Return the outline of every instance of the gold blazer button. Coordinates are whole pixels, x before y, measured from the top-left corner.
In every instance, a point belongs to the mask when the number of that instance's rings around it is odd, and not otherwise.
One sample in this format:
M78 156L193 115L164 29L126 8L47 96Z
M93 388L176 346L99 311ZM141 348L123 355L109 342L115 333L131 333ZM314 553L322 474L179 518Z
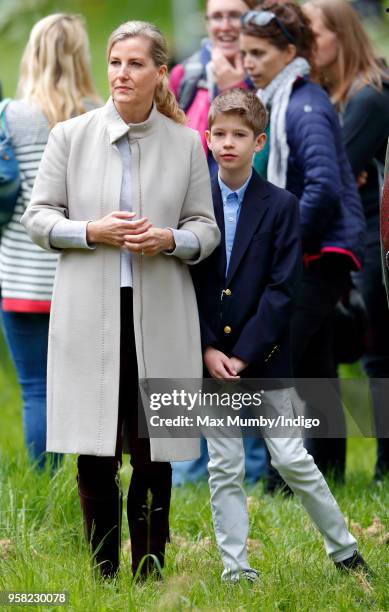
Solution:
M230 326L225 326L224 329L224 333L226 334L230 334L232 330Z
M227 288L227 289L224 290L224 294L227 296L231 296L232 294L231 290Z

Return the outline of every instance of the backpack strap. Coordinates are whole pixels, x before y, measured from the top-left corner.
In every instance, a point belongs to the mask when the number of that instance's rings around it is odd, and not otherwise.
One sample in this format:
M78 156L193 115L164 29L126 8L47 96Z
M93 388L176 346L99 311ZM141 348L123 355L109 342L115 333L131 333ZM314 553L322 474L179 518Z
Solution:
M182 109L186 112L191 105L195 97L200 84L207 88L206 77L206 67L210 60L211 56L207 40L203 40L201 49L193 54L192 56L183 62L184 73L179 87L178 96L179 103Z
M5 110L11 100L11 98L6 98L1 101L0 102L0 130L4 133L5 137L9 137L9 134L8 130L5 115Z

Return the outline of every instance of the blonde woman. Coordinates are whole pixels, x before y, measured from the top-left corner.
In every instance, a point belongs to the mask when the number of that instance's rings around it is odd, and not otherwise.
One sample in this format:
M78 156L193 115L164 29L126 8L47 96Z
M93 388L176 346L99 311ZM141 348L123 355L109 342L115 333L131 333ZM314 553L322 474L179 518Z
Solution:
M33 240L45 249L60 251L51 320L48 372L48 447L51 451L78 454L78 483L87 536L103 577L114 577L119 567L122 499L117 476L123 449L130 451L133 469L127 503L133 574L149 575L156 559L162 567L169 530L171 467L169 461L195 458L199 450L198 441L139 438L138 378L201 378L202 362L197 305L189 267L210 255L221 237L214 218L207 164L199 135L184 125L185 117L168 86L166 41L159 30L151 24L135 21L125 23L112 33L108 42L108 78L111 96L103 108L60 124L52 131L35 184L31 202L22 220Z
M367 305L370 328L368 338L368 348L362 359L363 367L369 377L378 433L378 453L374 479L380 481L384 475L389 473L389 440L384 437L387 395L383 379L389 378L389 314L382 277L380 253L379 218L380 189L382 185L385 154L389 133L389 71L377 57L356 13L345 0L311 0L304 5L304 11L311 21L317 44L315 62L319 71L321 84L326 88L341 115L344 141L355 177L358 181L367 225L367 236L364 269L354 277ZM327 460L327 440L317 441L323 461Z
M13 147L20 166L21 191L12 219L2 232L0 250L0 277L2 297L2 312L5 335L17 372L23 395L23 417L25 441L31 461L43 468L46 458L46 380L47 346L49 315L57 254L45 252L31 241L19 221L29 201L37 170L52 127L58 122L82 113L99 103L91 77L87 35L80 17L64 14L55 14L46 17L35 24L31 32L21 63L17 99L10 102L6 109L6 120L12 139Z

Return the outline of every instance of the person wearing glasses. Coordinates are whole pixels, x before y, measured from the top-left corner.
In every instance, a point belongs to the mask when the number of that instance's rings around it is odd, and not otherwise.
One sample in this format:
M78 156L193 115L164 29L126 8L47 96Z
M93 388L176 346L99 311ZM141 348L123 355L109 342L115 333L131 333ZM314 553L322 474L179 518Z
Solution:
M245 75L239 48L240 16L255 5L255 0L206 0L206 22L208 38L204 39L200 50L172 69L170 77L170 86L180 105L187 115L188 125L199 132L207 158L211 176L217 171L217 166L206 144L205 133L207 129L208 113L212 101L218 93L236 87L250 89L253 85ZM195 482L208 476L207 464L209 459L206 442L201 439L201 457L194 461L175 463L173 467L173 485L180 485L186 482ZM246 460L246 481L253 483L266 474L266 455L263 440L256 438L245 438Z
M344 148L342 134L337 114L326 92L310 80L310 64L315 47L315 38L308 19L295 3L274 4L267 2L262 10L250 12L243 16L240 44L245 69L258 90L257 94L266 105L270 115L269 153L258 153L254 165L270 182L291 192L299 198L301 236L304 259L304 267L292 322L292 357L296 379L323 378L323 390L316 384L308 391L297 384L299 393L306 403L307 411L311 405L328 429L326 443L328 456L334 455L340 463L331 463L332 471L341 482L344 476L345 428L342 406L338 398L336 379L337 373L332 346L332 320L337 302L350 284L350 271L361 269L364 251L365 223L363 211L355 180ZM272 491L281 485L278 475L271 469L268 490ZM314 456L323 472L330 466L321 464L319 457ZM333 380L333 387L328 385L328 378ZM328 391L334 388L330 398Z
M180 64L176 65L171 72L170 79L170 86L176 97L180 106L188 116L188 125L200 133L211 171L218 170L206 144L205 133L207 127L208 112L212 101L219 92L235 87L249 88L253 86L245 76L239 48L240 16L255 5L255 0L206 0L206 25L208 37L203 40L200 50Z

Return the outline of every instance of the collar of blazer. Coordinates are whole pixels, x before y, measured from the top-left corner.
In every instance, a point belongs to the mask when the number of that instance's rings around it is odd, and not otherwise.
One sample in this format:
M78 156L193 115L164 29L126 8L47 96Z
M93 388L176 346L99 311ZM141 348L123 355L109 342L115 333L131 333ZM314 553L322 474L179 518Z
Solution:
M249 245L253 235L258 229L265 217L270 206L269 192L266 181L262 180L257 173L253 169L252 177L247 187L241 209L238 222L229 265L226 278L226 286L228 286L238 267L241 260ZM221 232L220 255L219 261L220 265L220 272L223 278L225 277L226 258L225 251L225 234L223 204L220 188L216 174L212 179L212 189L215 215L219 228Z
M144 122L136 124L127 124L119 114L111 97L110 97L105 105L104 110L107 128L109 135L111 145L112 144L129 132L129 141L143 138L152 134L158 127L160 113L158 111L154 103L149 117Z

